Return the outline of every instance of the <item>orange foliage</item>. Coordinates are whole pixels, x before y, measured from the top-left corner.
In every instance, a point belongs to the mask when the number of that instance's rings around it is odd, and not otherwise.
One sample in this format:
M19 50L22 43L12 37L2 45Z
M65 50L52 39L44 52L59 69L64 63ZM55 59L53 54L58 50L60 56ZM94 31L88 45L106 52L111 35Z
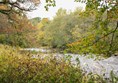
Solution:
M1 4L0 5L0 10L8 10L8 9L7 5Z
M77 45L81 43L81 40L68 44L66 45L69 46L69 47Z

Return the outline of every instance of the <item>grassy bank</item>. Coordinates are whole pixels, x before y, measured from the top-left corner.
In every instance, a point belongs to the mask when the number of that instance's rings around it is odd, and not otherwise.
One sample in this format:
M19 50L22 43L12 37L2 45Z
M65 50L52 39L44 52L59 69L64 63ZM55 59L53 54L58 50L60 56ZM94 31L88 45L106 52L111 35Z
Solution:
M76 68L71 65L63 60L59 62L55 58L45 59L41 60L41 59L30 58L30 57L19 54L17 50L13 49L12 47L0 45L0 83L107 83L102 79L103 78L97 75L95 75L89 74L91 75L86 75L86 73L82 73L84 72L79 68L81 67L76 67Z

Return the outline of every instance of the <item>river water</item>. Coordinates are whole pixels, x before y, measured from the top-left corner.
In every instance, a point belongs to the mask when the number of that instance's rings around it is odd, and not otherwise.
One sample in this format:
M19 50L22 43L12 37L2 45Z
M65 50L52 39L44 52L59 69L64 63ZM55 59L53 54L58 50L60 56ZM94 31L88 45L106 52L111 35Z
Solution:
M102 75L104 78L108 79L106 78L110 78L110 73L112 70L117 77L118 75L118 56L112 56L108 58L104 58L97 57L94 55L85 55L87 56L77 54L73 54L69 53L71 54L67 53L69 54L54 53L49 53L52 51L48 49L36 48L27 48L22 50L33 51L45 53L42 55L40 55L41 56L40 58L44 58L50 55L50 54L57 58L57 59L62 58L67 59L71 61L72 65L77 66L78 62L80 66L83 70L84 71L87 73L91 73L92 71L92 73ZM39 58L39 57L39 55L34 55L33 54L32 58ZM99 60L97 59L99 58Z

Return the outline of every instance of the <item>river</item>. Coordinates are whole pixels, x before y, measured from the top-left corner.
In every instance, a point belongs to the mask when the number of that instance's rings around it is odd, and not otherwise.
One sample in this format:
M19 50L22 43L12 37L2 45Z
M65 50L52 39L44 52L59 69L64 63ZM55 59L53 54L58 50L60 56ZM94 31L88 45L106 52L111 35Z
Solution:
M100 58L102 57L97 57L94 55L85 55L87 56L77 54L73 54L69 53L65 54L57 53L52 53L50 49L38 48L27 48L22 50L30 51L41 52L40 58L44 58L48 56L49 58L49 55L53 55L53 57L55 57L57 59L61 58L68 59L70 60L72 65L77 66L78 62L82 70L86 72L86 73L90 73L92 72L93 74L97 74L102 75L105 79L109 79L110 77L110 73L112 70L117 77L118 75L118 56L112 56L108 58L102 58L104 57ZM39 55L33 55L32 58L39 58ZM44 53L43 55L41 54Z

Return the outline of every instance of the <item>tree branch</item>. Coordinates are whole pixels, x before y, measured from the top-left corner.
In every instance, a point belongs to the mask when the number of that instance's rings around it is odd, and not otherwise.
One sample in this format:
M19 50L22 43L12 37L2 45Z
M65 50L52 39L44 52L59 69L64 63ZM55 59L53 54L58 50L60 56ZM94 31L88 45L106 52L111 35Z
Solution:
M87 46L84 46L84 48L86 48L92 46L98 42L105 37L113 33L111 42L113 42L114 33L115 33L118 28L118 21L117 24L116 28L112 31L108 33L102 37L101 37L91 44ZM113 45L110 45L110 49L112 46Z
M21 0L16 0L16 2L11 2L8 0L4 0L6 1L1 1L0 4L1 6L1 4L6 6L10 5L9 8L12 9L10 8L15 8L15 7L19 9L20 10L25 11L29 11L37 9L35 7L38 3L39 2L40 4L40 0L34 0L36 1L31 0L27 0L19 1ZM26 3L30 3L30 5L28 9L25 5ZM21 4L23 5L25 6L21 6ZM1 9L0 8L0 10L1 10Z

